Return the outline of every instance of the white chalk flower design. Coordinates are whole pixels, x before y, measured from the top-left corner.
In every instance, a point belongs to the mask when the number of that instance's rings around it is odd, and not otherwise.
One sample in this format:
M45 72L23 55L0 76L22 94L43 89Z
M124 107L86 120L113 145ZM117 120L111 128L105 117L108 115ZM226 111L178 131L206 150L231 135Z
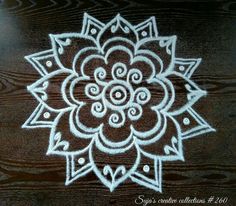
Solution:
M182 142L185 139L214 130L193 110L192 105L206 93L197 86L190 78L202 59L184 59L175 57L176 36L165 37L159 36L154 16L135 26L134 26L119 15L105 24L85 13L82 31L78 33L67 33L54 35L50 34L52 49L26 56L27 60L32 64L42 77L28 88L38 101L39 105L25 123L22 128L51 127L51 131L47 155L54 154L66 156L67 168L66 186L89 172L94 172L104 185L112 191L121 183L129 178L136 183L161 192L162 161L184 160Z

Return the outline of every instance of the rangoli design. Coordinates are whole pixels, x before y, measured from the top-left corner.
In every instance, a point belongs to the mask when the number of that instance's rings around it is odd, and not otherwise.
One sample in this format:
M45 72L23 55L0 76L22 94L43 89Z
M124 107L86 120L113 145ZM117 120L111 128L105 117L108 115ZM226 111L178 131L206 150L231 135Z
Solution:
M130 179L139 184L157 191L162 192L162 161L184 160L182 141L214 130L191 106L206 93L191 80L191 76L200 63L201 59L187 59L175 57L176 36L161 37L158 33L154 16L135 26L119 15L106 24L101 22L85 13L84 17L82 31L78 33L50 34L52 49L30 55L25 57L39 73L42 77L27 88L32 93L39 103L36 109L22 127L27 128L51 128L47 155L55 154L66 157L67 166L66 175L66 185L93 171L104 185L112 191L125 180Z

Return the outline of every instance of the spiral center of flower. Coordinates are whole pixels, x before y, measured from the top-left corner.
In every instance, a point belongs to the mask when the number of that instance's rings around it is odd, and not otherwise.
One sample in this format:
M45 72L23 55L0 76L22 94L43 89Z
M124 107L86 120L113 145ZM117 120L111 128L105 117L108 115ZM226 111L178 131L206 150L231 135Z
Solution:
M93 102L91 106L91 111L92 115L98 118L102 118L108 114L108 122L111 127L115 128L119 128L123 126L127 118L132 121L136 121L140 119L143 113L143 106L148 103L151 97L151 93L147 87L142 86L143 76L142 71L136 68L129 68L128 70L125 64L118 62L112 66L111 71L111 76L112 78L107 81L108 79L107 71L102 67L96 68L93 75L95 82L88 83L85 87L85 92L86 96L90 98Z
M105 88L104 97L106 103L109 108L113 110L118 110L122 109L127 108L127 107L129 103L132 99L132 89L128 83L124 81L120 80L115 80L117 81L111 81L107 87Z

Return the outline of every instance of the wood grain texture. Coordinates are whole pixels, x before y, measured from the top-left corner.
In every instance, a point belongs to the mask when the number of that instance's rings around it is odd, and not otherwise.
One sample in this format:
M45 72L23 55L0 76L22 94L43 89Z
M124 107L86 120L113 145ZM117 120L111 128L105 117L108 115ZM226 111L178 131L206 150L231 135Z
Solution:
M85 0L81 1L67 0L50 0L46 1L26 0L5 0L0 2L0 205L94 205L135 205L134 201L141 193L147 197L164 198L183 198L187 196L205 198L212 196L229 197L227 205L232 206L236 205L236 143L235 139L236 129L236 21L236 2L221 0L176 0L150 0L146 1L138 0L116 0ZM119 12L132 23L136 24L153 15L157 18L158 30L162 36L176 34L178 38L176 52L176 57L202 57L203 61L193 76L193 80L203 89L208 90L208 96L200 100L195 107L217 131L184 142L185 162L164 163L163 174L163 193L160 194L127 181L119 187L112 193L100 183L94 174L90 174L69 186L64 187L65 171L65 159L55 156L45 156L48 144L49 129L22 130L21 126L31 113L37 104L36 100L27 92L26 86L32 83L39 78L39 74L24 60L23 56L50 48L48 33L76 32L81 30L83 13L86 12L102 21L106 22ZM59 96L55 95L52 100L57 101Z

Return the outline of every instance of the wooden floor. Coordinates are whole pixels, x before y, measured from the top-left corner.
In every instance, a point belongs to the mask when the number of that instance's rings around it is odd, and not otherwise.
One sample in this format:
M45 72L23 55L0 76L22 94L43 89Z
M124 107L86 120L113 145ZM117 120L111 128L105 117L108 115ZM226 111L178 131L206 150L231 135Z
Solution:
M135 205L135 200L140 195L154 199L195 197L199 199L212 197L227 197L229 202L224 205L236 206L236 64L236 1L210 0L193 1L155 0L120 1L104 0L100 1L94 0L75 1L71 0L0 0L0 43L0 206L11 205L21 206L34 205L96 205L100 206L113 205ZM84 11L102 21L106 22L119 13L135 25L153 15L157 18L159 32L162 36L169 35L178 35L176 56L189 58L196 57L202 57L203 61L193 76L193 80L202 88L208 91L208 96L199 100L195 107L217 131L216 133L208 133L184 142L185 162L166 162L163 167L163 194L158 193L128 181L123 184L111 194L107 188L103 186L93 173L86 176L67 187L64 186L65 174L65 159L57 156L46 156L49 133L49 129L35 129L31 130L21 129L21 126L31 113L37 104L36 100L26 91L26 86L32 83L39 78L39 74L25 60L23 56L50 48L48 33L78 32L81 30L82 20Z

